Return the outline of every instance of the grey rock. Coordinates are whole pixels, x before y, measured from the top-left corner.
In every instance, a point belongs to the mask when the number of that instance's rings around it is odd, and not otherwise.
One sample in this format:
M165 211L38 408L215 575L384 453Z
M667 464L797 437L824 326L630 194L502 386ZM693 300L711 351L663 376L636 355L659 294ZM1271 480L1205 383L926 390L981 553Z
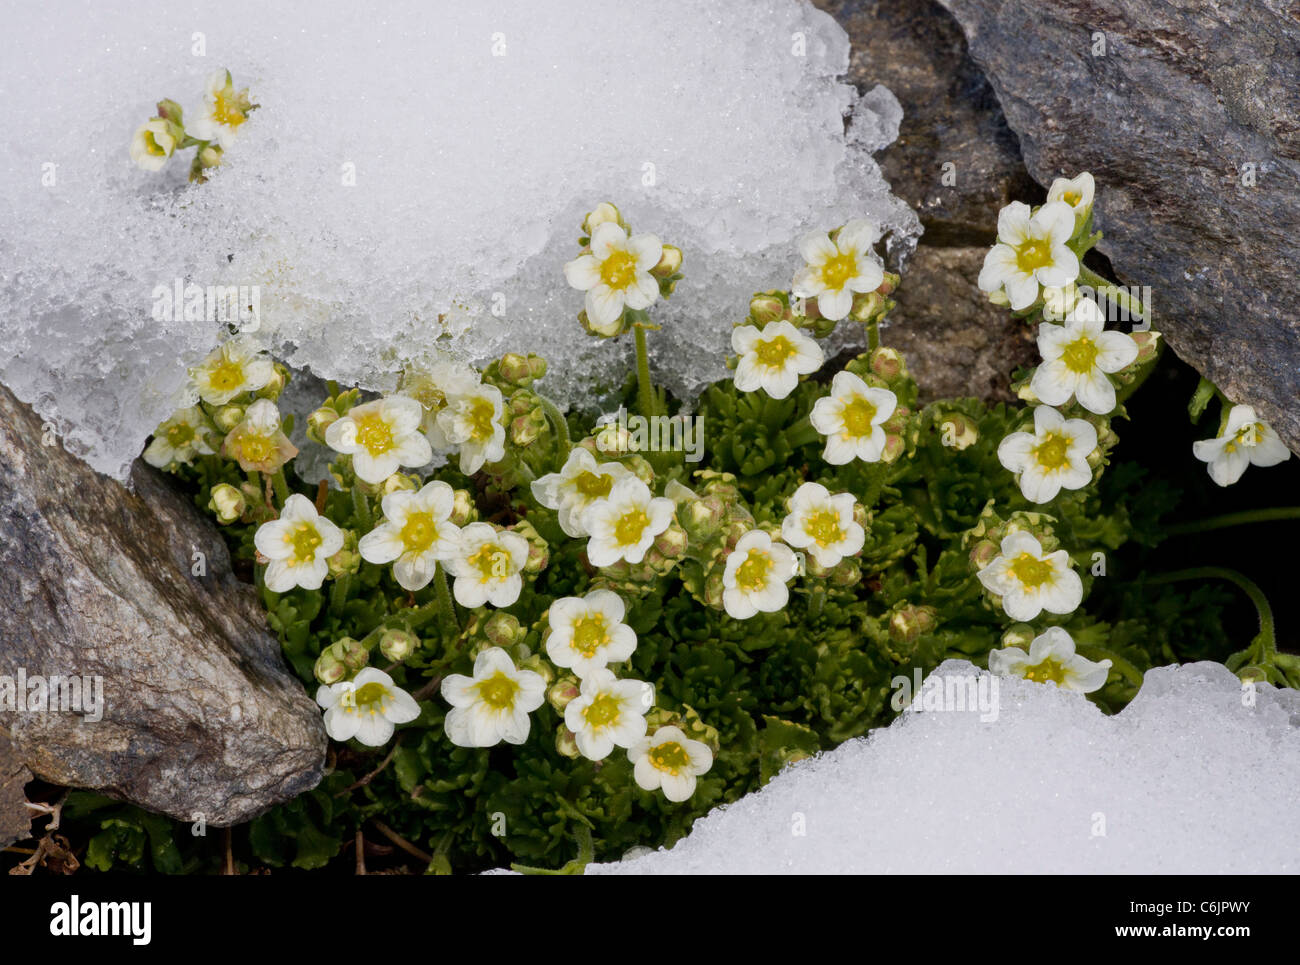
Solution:
M252 588L234 578L222 536L155 471L137 462L131 478L134 493L92 470L43 433L40 418L0 386L0 620L5 639L0 651L0 676L102 677L102 719L96 723L75 712L0 710L0 737L9 737L20 762L38 776L55 784L94 789L188 822L200 815L214 826L241 822L316 785L322 776L327 741L318 708L285 667ZM203 554L206 574L194 575L196 553Z
M11 743L0 735L0 848L7 847L14 842L29 837L32 819L34 812L28 808L25 793L25 785L33 779L33 775L18 757Z
M1020 142L1029 172L1044 186L1056 176L1089 169L1098 179L1097 223L1106 236L1100 247L1123 283L1153 286L1154 322L1178 354L1214 382L1235 402L1252 404L1294 451L1300 452L1300 272L1300 6L1293 0L1174 3L1157 0L942 0L964 29L972 55L987 75Z

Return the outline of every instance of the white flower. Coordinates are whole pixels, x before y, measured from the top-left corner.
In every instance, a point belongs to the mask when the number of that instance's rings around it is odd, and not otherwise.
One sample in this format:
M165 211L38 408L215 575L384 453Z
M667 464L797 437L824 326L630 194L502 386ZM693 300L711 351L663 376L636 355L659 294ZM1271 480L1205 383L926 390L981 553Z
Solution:
M427 586L435 576L437 561L452 559L460 550L459 528L448 521L456 500L452 489L446 482L432 481L417 492L397 491L384 496L382 502L383 522L359 540L358 549L363 559L374 564L394 563L393 574L399 585L412 592Z
M1219 486L1229 486L1240 479L1249 464L1264 467L1275 465L1290 458L1291 453L1272 429L1257 417L1253 408L1246 405L1235 405L1230 411L1225 428L1217 438L1194 442L1193 449L1196 458L1207 463L1208 474Z
M130 146L130 155L133 162L142 169L149 171L159 171L175 150L176 142L168 122L162 118L154 118L137 128Z
M670 498L652 497L651 490L638 478L630 475L615 483L607 498L593 502L581 515L581 524L590 535L587 550L588 560L596 567L609 566L620 560L639 565L657 535L667 529L673 520L675 505Z
M390 676L377 668L365 667L353 679L319 687L315 700L324 710L324 723L329 737L340 742L354 738L364 745L376 747L386 744L393 735L394 725L415 720L420 714L419 704L405 691L395 686Z
M154 433L154 438L142 455L148 464L157 468L165 468L173 463L188 464L197 455L213 454L214 450L207 440L209 425L206 415L200 407L192 406L178 411L158 426Z
M211 73L207 79L203 105L189 123L189 134L197 140L214 141L224 150L229 148L234 142L238 128L247 120L247 114L251 107L246 89L237 92L234 88L232 78L228 70L218 70Z
M768 324L762 329L749 325L733 328L731 337L732 347L740 356L734 375L735 386L739 391L750 392L761 389L773 398L784 399L797 387L800 375L808 375L818 370L824 362L824 354L816 340L802 333L790 321L780 320Z
M606 221L595 226L590 237L590 253L582 255L564 265L565 278L573 288L586 292L585 308L591 328L601 334L615 334L625 309L641 310L649 307L660 295L659 283L650 273L663 256L662 244L656 235L645 233L630 237L617 222Z
M1038 346L1044 360L1033 376L1030 388L1043 403L1054 406L1064 405L1073 395L1084 408L1098 414L1109 414L1116 406L1116 393L1108 374L1122 370L1136 359L1139 347L1129 335L1116 331L1104 331L1104 316L1094 301L1085 298L1080 300L1066 316L1064 326L1043 322L1038 329Z
M611 462L599 463L587 449L579 446L573 448L560 471L547 474L532 482L531 489L540 504L558 512L559 523L566 535L577 538L589 535L582 524L582 513L595 502L609 496L615 483L632 475L622 464Z
M1012 309L1018 311L1028 307L1038 298L1039 286L1063 287L1078 277L1080 267L1077 256L1067 245L1075 230L1074 210L1065 202L1053 201L1044 205L1032 216L1029 206L1021 202L1013 202L1000 210L998 222L998 243L987 253L978 281L979 289L992 293L1004 288Z
M557 667L572 670L581 679L613 663L618 663L629 658L636 648L637 638L634 630L624 623L625 607L623 600L613 591L598 588L581 597L565 597L556 600L550 605L548 619L550 631L545 643L547 655Z
M1081 604L1083 588L1080 576L1072 569L1069 554L1064 550L1044 555L1040 541L1027 531L1009 533L1001 542L1000 554L979 571L978 578L989 591L1000 596L1004 610L1014 620L1024 622L1034 620L1043 610L1056 614L1069 614Z
M478 385L465 394L452 396L436 416L436 424L447 442L459 447L459 466L462 473L471 475L479 470L485 462L497 462L505 456L505 428L503 422L504 403L500 391L492 385Z
M1047 202L1062 202L1070 206L1076 217L1076 225L1081 225L1092 207L1095 193L1095 180L1089 172L1083 172L1073 179L1056 178L1049 189L1047 197Z
M259 553L270 561L264 577L266 587L275 593L284 593L296 586L311 590L319 589L328 573L328 559L342 548L344 540L343 532L330 520L318 514L312 502L301 494L292 494L287 500L278 519L263 523L255 533L254 543Z
M782 535L785 542L794 548L807 549L821 567L828 568L838 565L842 559L858 553L865 543L865 530L854 519L855 499L851 493L840 493L833 496L819 483L807 482L799 487L788 501L789 512L782 522Z
M523 744L530 730L529 713L539 708L544 700L545 684L543 677L535 672L517 669L506 651L498 647L491 647L482 651L475 660L472 677L458 674L448 675L441 684L442 697L453 706L445 718L444 729L452 743L466 747L490 747L503 740L511 744Z
M238 336L229 340L206 357L203 362L189 370L203 401L213 405L223 405L242 392L254 392L264 387L275 374L274 363L249 336Z
M897 395L886 389L869 387L858 375L842 370L833 378L830 395L817 400L810 414L810 422L820 434L827 437L823 458L830 465L844 465L856 458L868 462L880 461L886 442L886 432L881 425L893 415L897 405Z
M726 561L723 578L723 601L726 612L735 619L747 619L759 612L777 612L787 604L789 596L787 582L795 575L795 557L791 548L772 540L771 536L760 530L751 530L739 539Z
M1076 654L1075 644L1069 633L1059 627L1051 627L1032 641L1028 653L1021 649L1010 647L990 652L988 660L989 671L996 674L1017 677L1038 682L1051 682L1063 689L1084 693L1092 692L1104 686L1112 662L1108 659L1094 662Z
M244 411L244 419L226 435L222 447L223 455L238 462L241 468L247 472L254 471L273 474L297 454L298 450L291 443L282 430L282 421L277 405L270 400L263 398L256 401Z
M488 523L476 522L460 530L458 551L444 564L455 577L453 590L456 601L468 608L477 608L488 602L497 607L509 606L517 600L522 588L521 571L529 556L529 543L522 535L508 531L498 531Z
M441 451L450 449L453 445L439 425L437 418L440 412L454 399L474 393L480 384L479 374L470 366L448 360L441 360L426 368L413 368L404 373L400 394L413 398L421 403L424 413L421 429L425 433L434 449Z
M677 726L660 727L652 736L642 738L628 749L628 759L634 764L634 777L640 787L651 792L661 788L668 800L675 802L685 801L694 793L698 776L707 772L712 767L713 757L708 747L701 742L688 739Z
M1034 409L1035 432L1012 432L999 444L998 457L1003 466L1018 476L1020 488L1026 499L1038 503L1046 503L1055 498L1061 488L1076 490L1086 486L1093 477L1087 458L1097 446L1097 432L1090 423L1079 419L1064 419L1058 411L1044 404Z
M855 293L866 293L876 290L884 280L883 268L873 248L880 237L879 229L869 221L859 219L848 222L840 229L833 242L827 233L811 232L799 242L800 253L807 264L796 272L792 285L792 293L801 298L817 297L818 312L828 320L842 320L851 310Z
M335 451L353 456L353 468L358 478L370 484L382 483L401 467L419 467L428 463L434 458L429 441L420 433L423 411L421 404L412 398L401 396L392 396L353 407L328 427L325 434L326 443Z
M645 736L647 725L644 715L652 704L652 688L646 683L636 680L618 680L611 671L598 668L582 679L579 695L565 705L565 725L574 735L578 750L588 759L601 760L608 756L615 746L629 748Z

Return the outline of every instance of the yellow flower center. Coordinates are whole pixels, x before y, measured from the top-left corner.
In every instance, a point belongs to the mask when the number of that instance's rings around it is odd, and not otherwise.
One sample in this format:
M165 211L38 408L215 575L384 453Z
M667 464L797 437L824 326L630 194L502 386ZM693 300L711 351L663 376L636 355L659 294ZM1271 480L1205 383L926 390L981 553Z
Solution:
M495 428L495 407L488 399L478 398L473 401L468 417L468 421L472 429L474 440L490 440L494 434Z
M479 571L484 582L490 579L503 579L509 575L510 554L500 547L493 544L485 544L467 558L467 562Z
M317 548L322 544L323 540L317 528L309 523L300 521L290 532L285 534L285 542L292 545L294 560L298 564L314 562Z
M852 400L844 405L842 411L842 420L847 434L854 436L867 436L872 433L873 421L877 417L878 408L863 396L855 396Z
M388 692L385 686L378 682L370 682L356 689L353 693L353 701L358 709L377 704L381 705Z
M218 124L232 128L236 128L246 120L246 116L239 107L238 102L233 90L229 88L216 93L212 113L213 120Z
M601 264L600 275L603 282L612 289L619 290L624 290L634 282L636 274L636 258L632 253L624 250L613 250Z
M736 575L737 586L742 589L751 592L759 590L766 586L768 579L768 574L773 564L771 557L758 552L751 551L744 562L737 568Z
M1052 565L1045 560L1041 560L1029 553L1021 553L1012 563L1009 569L1013 576L1026 587L1036 588L1049 581L1053 571Z
M858 275L857 260L854 253L840 253L828 259L821 268L821 279L826 288L833 291L842 289L847 282Z
M617 722L621 714L621 703L613 694L599 694L583 712L584 719L589 726L599 729Z
M598 650L609 642L609 635L603 615L599 614L594 614L578 618L573 625L573 635L572 648L588 659L594 657Z
M477 684L478 695L480 699L494 709L499 710L511 709L514 705L516 693L519 689L519 684L504 672L499 670L492 676L485 679Z
M209 384L215 389L221 392L229 392L237 390L243 385L245 378L242 364L229 358L224 358L211 369L209 376Z
M177 423L168 428L165 435L168 444L173 448L178 449L189 444L195 438L195 429L187 423Z
M1049 433L1044 440L1035 447L1033 453L1038 463L1043 469L1051 471L1060 469L1066 465L1069 440L1067 437L1054 433Z
M613 481L612 476L584 471L574 479L574 485L580 494L588 500L600 499L609 495Z
M1062 198L1066 203L1072 206L1077 206L1082 199L1082 195L1078 192L1073 190L1069 190L1063 193Z
M353 417L356 427L356 441L372 456L379 456L391 449L394 444L392 428L378 412L370 412Z
M156 156L163 156L168 153L166 149L158 143L155 133L151 131L147 131L144 138L146 150L149 154Z
M754 351L759 361L767 367L782 368L790 358L796 354L797 350L787 337L782 335L767 341L761 340L756 344Z
M1051 248L1048 239L1028 239L1017 250L1017 265L1022 272L1029 273L1052 264Z
M830 509L820 509L809 514L804 520L804 530L819 546L824 547L840 542L844 537L844 533L840 525L838 513Z
M1096 344L1088 337L1084 336L1066 346L1062 355L1062 359L1067 368L1076 374L1088 374L1093 370L1099 350Z
M408 515L400 532L400 538L406 550L417 553L426 552L438 538L438 528L431 513L412 513Z
M643 533L649 521L646 513L640 509L634 509L621 516L615 526L615 539L619 545L633 545L639 543Z
M1059 685L1065 681L1065 668L1060 662L1052 658L1048 658L1037 665L1027 668L1025 672L1025 679L1040 682L1051 682Z
M652 748L648 755L651 763L656 769L669 773L675 776L690 764L690 758L682 744L676 741L667 741Z
M243 462L250 463L264 463L270 460L275 451L274 442L266 435L249 434L239 440L237 448Z
M1241 428L1237 433L1235 438L1238 443L1246 447L1253 447L1259 444L1261 434L1256 424L1252 423ZM1231 452L1234 447L1230 442L1227 447Z

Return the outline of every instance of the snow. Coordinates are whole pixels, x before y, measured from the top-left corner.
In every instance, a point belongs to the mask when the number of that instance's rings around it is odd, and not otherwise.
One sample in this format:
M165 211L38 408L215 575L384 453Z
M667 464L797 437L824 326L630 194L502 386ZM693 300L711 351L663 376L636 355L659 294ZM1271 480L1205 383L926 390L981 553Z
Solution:
M279 357L320 377L390 391L404 363L446 353L481 362L506 350L538 350L553 362L544 389L564 403L594 403L627 372L630 338L608 343L585 336L576 320L582 296L566 288L560 266L576 254L582 214L601 199L619 203L637 231L652 231L684 250L686 278L671 301L653 312L666 328L652 337L658 376L684 398L723 374L728 332L754 290L789 286L801 233L866 215L893 231L891 253L903 257L921 230L913 212L889 193L870 154L896 138L901 109L883 87L861 98L843 80L850 49L843 29L804 0L684 0L632 5L583 0L355 3L151 2L108 4L83 1L52 12L40 5L12 7L0 38L0 92L7 118L0 144L0 380L55 423L68 449L121 479L150 431L183 400L185 370L219 342L220 322L154 320L154 289L175 283L259 286L262 336ZM169 96L194 114L208 73L222 66L260 103L209 184L187 187L188 150L155 175L136 169L127 155L132 132Z
M999 678L996 720L978 710L905 712L890 726L811 759L794 763L759 791L702 818L676 847L588 868L594 874L955 873L1297 873L1300 865L1300 693L1263 684L1250 692L1222 665L1207 662L1150 670L1138 695L1120 714L1108 717L1084 697L1049 685ZM989 676L963 661L948 661L935 672L942 678Z

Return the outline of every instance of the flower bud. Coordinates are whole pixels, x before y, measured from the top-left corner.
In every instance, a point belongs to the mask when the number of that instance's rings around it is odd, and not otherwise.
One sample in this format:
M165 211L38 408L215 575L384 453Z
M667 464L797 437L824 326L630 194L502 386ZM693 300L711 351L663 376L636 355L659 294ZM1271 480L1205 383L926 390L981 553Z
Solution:
M897 273L887 271L883 273L883 279L881 285L875 290L882 295L888 296L898 289L901 282L901 276Z
M688 536L683 527L673 520L666 529L655 537L653 547L667 559L675 560L681 558L687 550L689 541Z
M678 515L682 522L683 528L692 539L702 542L708 539L716 533L725 515L726 508L722 498L716 495L710 495L688 502L680 509Z
M510 383L523 386L533 379L532 369L529 360L529 356L516 353L508 353L501 358L498 369L502 379Z
M630 227L621 214L618 208L610 202L601 202L583 218L582 229L585 235L589 237L598 225L604 223L617 223L626 231L630 233Z
M683 257L681 250L673 245L663 245L661 259L649 272L657 279L666 279L678 272L682 265Z
M343 661L334 654L332 647L327 647L318 657L314 665L313 672L318 682L323 685L330 685L341 681L348 676L348 668Z
M998 544L990 540L980 540L972 546L969 556L971 564L977 571L982 569L998 556L1000 551Z
M520 659L520 654L527 654L527 648L521 646L516 649L514 656L519 669L534 672L542 678L543 686L549 688L557 675L550 661L540 654L529 654Z
M859 583L862 577L861 567L858 561L852 558L845 558L829 571L828 577L831 584L843 588L854 586Z
M896 643L912 642L922 635L931 631L937 626L937 610L930 606L916 606L908 604L895 611L889 621L889 634Z
M761 329L766 324L780 320L786 317L788 307L783 294L775 292L761 292L751 297L748 320Z
M882 378L890 380L900 377L907 377L908 373L903 355L895 349L882 346L877 348L870 354L869 365L871 371Z
M854 296L849 315L853 320L864 323L883 315L893 303L875 291L867 293L859 293Z
M942 444L961 452L979 440L978 426L974 419L962 413L952 413L941 417L939 427Z
M418 491L421 487L421 482L419 478L412 475L395 472L386 479L380 487L383 495L401 491Z
M1036 635L1032 626L1025 623L1017 623L1008 628L1001 637L1001 643L1003 647L1015 647L1027 649Z
M708 574L705 580L703 597L707 605L719 609L723 608L723 597L725 589L724 580L725 569L723 565L715 565Z
M523 641L527 634L517 617L504 611L496 610L485 621L482 628L483 635L492 645L505 649L509 649Z
M899 435L891 433L886 435L886 442L883 448L881 458L882 462L887 463L891 463L897 460L904 452L906 448L905 440Z
M1009 298L1004 289L1000 288L992 292L988 293L988 300L993 304L1003 307L1009 307L1010 303Z
M212 488L208 507L216 516L219 523L224 524L230 524L240 519L247 508L248 504L243 493L230 484L222 483Z
M238 404L226 404L217 409L213 417L213 422L222 433L229 433L244 420L245 407Z
M420 640L415 634L407 630L395 629L384 630L380 638L379 647L384 657L391 662L402 663L416 652L420 646Z
M178 126L183 125L183 112L181 106L175 101L171 99L165 99L157 103L157 116Z
M325 445L325 433L329 426L340 418L339 412L331 406L322 406L311 413L308 418L306 431L308 438L321 445Z
M477 509L474 504L472 495L466 490L460 489L454 491L454 497L453 508L448 520L453 524L461 528L478 519Z
M331 578L337 579L343 576L356 574L360 569L362 560L358 548L358 538L356 532L350 529L343 529L344 543L338 552L328 558L327 563Z
M558 678L548 689L546 693L546 698L548 702L557 712L562 714L569 703L580 694L580 683L577 677L571 674L566 674Z
M266 384L254 393L254 398L264 398L274 401L278 400L289 380L289 371L282 363L276 362L273 369L273 374Z
M566 758L573 759L579 758L581 754L576 741L576 735L562 723L557 726L555 745L557 753Z

